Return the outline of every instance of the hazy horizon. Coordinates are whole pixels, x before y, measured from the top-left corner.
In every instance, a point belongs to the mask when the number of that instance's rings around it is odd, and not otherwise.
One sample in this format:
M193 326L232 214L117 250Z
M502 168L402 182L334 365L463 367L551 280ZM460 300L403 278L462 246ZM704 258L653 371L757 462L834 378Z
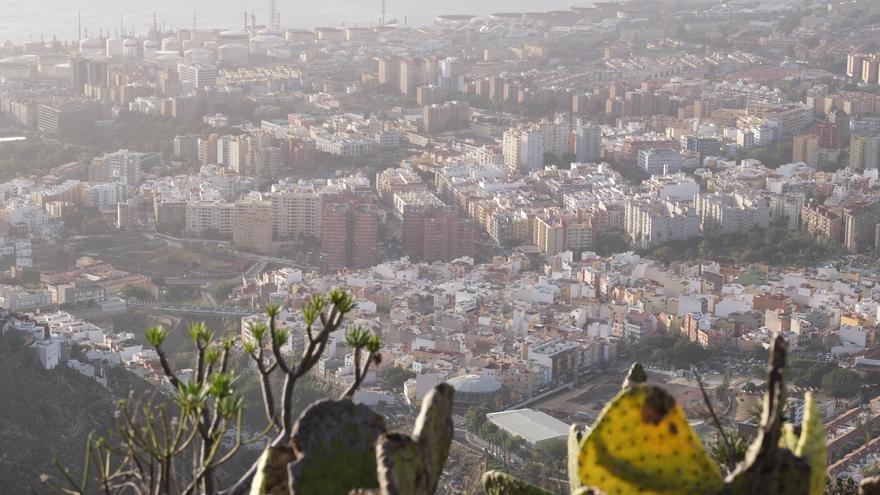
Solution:
M258 24L265 24L268 14L268 0L198 0L184 4L170 0L160 0L147 5L142 2L122 2L107 0L96 0L86 4L64 0L42 0L7 10L0 19L0 40L11 40L17 42L40 39L41 35L47 40L55 36L60 40L71 40L77 38L77 15L81 13L83 30L92 33L99 30L117 32L122 22L126 31L134 30L134 34L144 34L152 22L154 10L159 23L164 23L166 28L191 28L194 14L197 26L209 28L237 28L243 26L243 12L256 14ZM590 0L490 0L476 3L465 0L386 0L386 20L397 19L402 25L405 19L411 25L429 25L436 16L444 14L464 14L483 15L503 11L542 11L590 5ZM367 26L377 24L381 14L381 0L336 0L309 7L308 12L297 12L297 2L282 1L279 5L282 25L286 27L314 27L324 25L350 25Z

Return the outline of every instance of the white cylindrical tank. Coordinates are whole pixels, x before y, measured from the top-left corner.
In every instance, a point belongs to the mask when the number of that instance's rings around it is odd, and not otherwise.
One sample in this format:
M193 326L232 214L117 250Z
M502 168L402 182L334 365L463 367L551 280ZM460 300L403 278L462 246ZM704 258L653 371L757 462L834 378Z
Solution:
M215 36L214 32L205 30L195 30L190 33L190 38L188 39L195 41L203 43L207 41L214 40Z
M103 51L102 43L98 40L93 38L89 38L79 41L79 54L84 57L92 57L100 55Z
M313 31L302 29L288 29L285 33L285 37L288 42L292 43L307 42L311 42L316 39L316 35Z
M246 45L237 43L231 43L220 46L218 50L219 55L218 59L221 63L228 64L237 64L246 62L248 57L248 48Z
M172 37L169 37L162 40L162 51L169 51L180 52L180 43L177 39Z
M175 53L169 53L161 54L160 55L158 51L154 59L155 63L160 67L165 68L176 68L179 63L184 59Z
M238 42L246 42L250 39L250 35L247 31L237 30L229 30L220 32L217 36L217 39L225 43Z
M70 62L65 62L61 63L55 65L54 70L54 77L58 78L63 79L69 78L70 74Z
M38 64L36 55L22 55L9 57L0 60L0 78L13 79L23 79L30 78L34 73Z
M63 54L50 54L40 54L38 57L38 61L37 70L41 77L52 78L60 77L56 75L56 69L58 64L69 62L68 56Z
M123 55L127 58L138 58L138 44L137 40L128 38L123 41Z
M123 39L114 37L106 39L106 54L111 57L117 57L123 55Z
M258 35L250 39L250 51L252 54L265 55L269 49L282 47L287 44L283 38L273 35Z
M159 42L154 40L146 40L143 44L144 59L151 59L155 57L156 52L160 50L161 46Z
M184 62L188 64L211 64L216 60L213 51L202 48L197 48L195 49L191 49L184 52Z
M182 51L185 52L189 50L198 49L203 48L203 42L199 40L190 39L182 42L181 47Z

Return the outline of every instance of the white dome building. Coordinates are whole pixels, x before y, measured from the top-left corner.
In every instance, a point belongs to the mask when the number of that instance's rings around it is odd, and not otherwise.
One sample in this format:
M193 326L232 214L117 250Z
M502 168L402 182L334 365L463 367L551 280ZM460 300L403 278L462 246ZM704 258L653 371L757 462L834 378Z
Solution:
M454 377L446 382L456 390L455 398L455 402L460 405L482 404L494 402L497 397L502 393L502 385L497 379L491 370L484 370L479 374L470 374Z

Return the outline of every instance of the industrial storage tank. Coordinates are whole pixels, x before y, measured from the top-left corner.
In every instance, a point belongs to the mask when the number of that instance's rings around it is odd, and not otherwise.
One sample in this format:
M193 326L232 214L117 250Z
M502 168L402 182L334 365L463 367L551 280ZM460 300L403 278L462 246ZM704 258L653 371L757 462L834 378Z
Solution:
M138 42L134 39L128 38L123 41L123 53L124 57L129 58L138 58Z
M213 64L215 60L215 56L213 51L202 48L198 48L185 51L183 59L186 64Z
M55 65L54 69L54 78L65 79L70 77L70 62L64 62Z
M217 39L223 42L231 43L232 42L240 42L245 43L250 39L250 35L247 31L235 30L228 30L220 32L217 36Z
M156 52L160 50L161 46L159 42L154 40L146 40L143 44L143 55L145 59L151 59L155 57Z
M332 27L320 27L315 30L318 39L330 42L340 42L345 41L345 33L340 29Z
M177 39L172 37L163 38L161 48L162 46L162 51L169 51L180 52L180 43Z
M70 60L67 55L61 54L48 53L46 54L40 54L38 57L37 71L41 77L53 78L64 77L57 75L56 69L59 64L66 63Z
M94 57L99 55L103 53L103 47L101 41L93 38L89 38L79 41L79 54L84 57Z
M238 43L231 43L220 46L218 50L218 61L225 64L238 64L246 62L248 58L249 50L246 45Z
M111 57L121 57L123 54L123 44L124 40L121 38L113 37L106 40L106 49L105 53Z
M164 53L158 52L154 59L155 63L160 67L165 68L176 68L179 63L184 59L175 53L170 53L166 52Z
M273 35L258 35L250 39L250 52L253 54L265 55L269 49L278 48L285 46L286 42L283 38Z
M37 65L37 58L33 55L24 55L20 56L14 56L0 59L0 78L11 79L26 79L32 77Z
M285 33L285 37L287 41L291 43L306 42L310 42L315 40L316 36L314 32L309 30L301 29L288 29Z
M192 30L190 34L189 40L202 43L209 41L214 40L216 36L213 31L205 30Z
M183 52L194 49L198 49L203 48L204 42L200 40L191 39L187 40L184 40L181 45L181 48Z

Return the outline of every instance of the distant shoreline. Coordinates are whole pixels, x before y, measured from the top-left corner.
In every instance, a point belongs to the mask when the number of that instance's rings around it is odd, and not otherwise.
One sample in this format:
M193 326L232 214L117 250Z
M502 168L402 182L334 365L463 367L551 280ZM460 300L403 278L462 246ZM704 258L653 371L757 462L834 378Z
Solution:
M244 13L255 13L258 26L266 23L269 0L221 0L214 2L199 0L188 2L194 8L187 14L182 14L180 5L175 0L143 0L131 3L133 9L125 10L125 3L112 0L96 0L78 4L69 0L40 0L41 7L25 5L0 17L0 43L9 40L16 44L42 40L49 42L55 37L62 42L75 42L77 38L77 16L81 12L83 32L87 29L91 37L100 31L111 36L119 32L121 26L136 37L145 35L152 23L153 9L156 9L158 24L166 30L192 29L194 12L198 29L241 29L244 24ZM590 6L593 2L588 0L488 0L476 5L467 0L386 0L386 20L397 19L402 26L405 20L408 27L421 27L431 25L438 16L458 14L484 17L494 12L540 12ZM381 14L381 0L331 0L314 6L306 16L293 13L298 2L280 1L282 29L309 29L324 26L349 27L377 27ZM424 5L423 14L411 14L420 11L415 5ZM32 26L43 31L31 32L26 26Z

